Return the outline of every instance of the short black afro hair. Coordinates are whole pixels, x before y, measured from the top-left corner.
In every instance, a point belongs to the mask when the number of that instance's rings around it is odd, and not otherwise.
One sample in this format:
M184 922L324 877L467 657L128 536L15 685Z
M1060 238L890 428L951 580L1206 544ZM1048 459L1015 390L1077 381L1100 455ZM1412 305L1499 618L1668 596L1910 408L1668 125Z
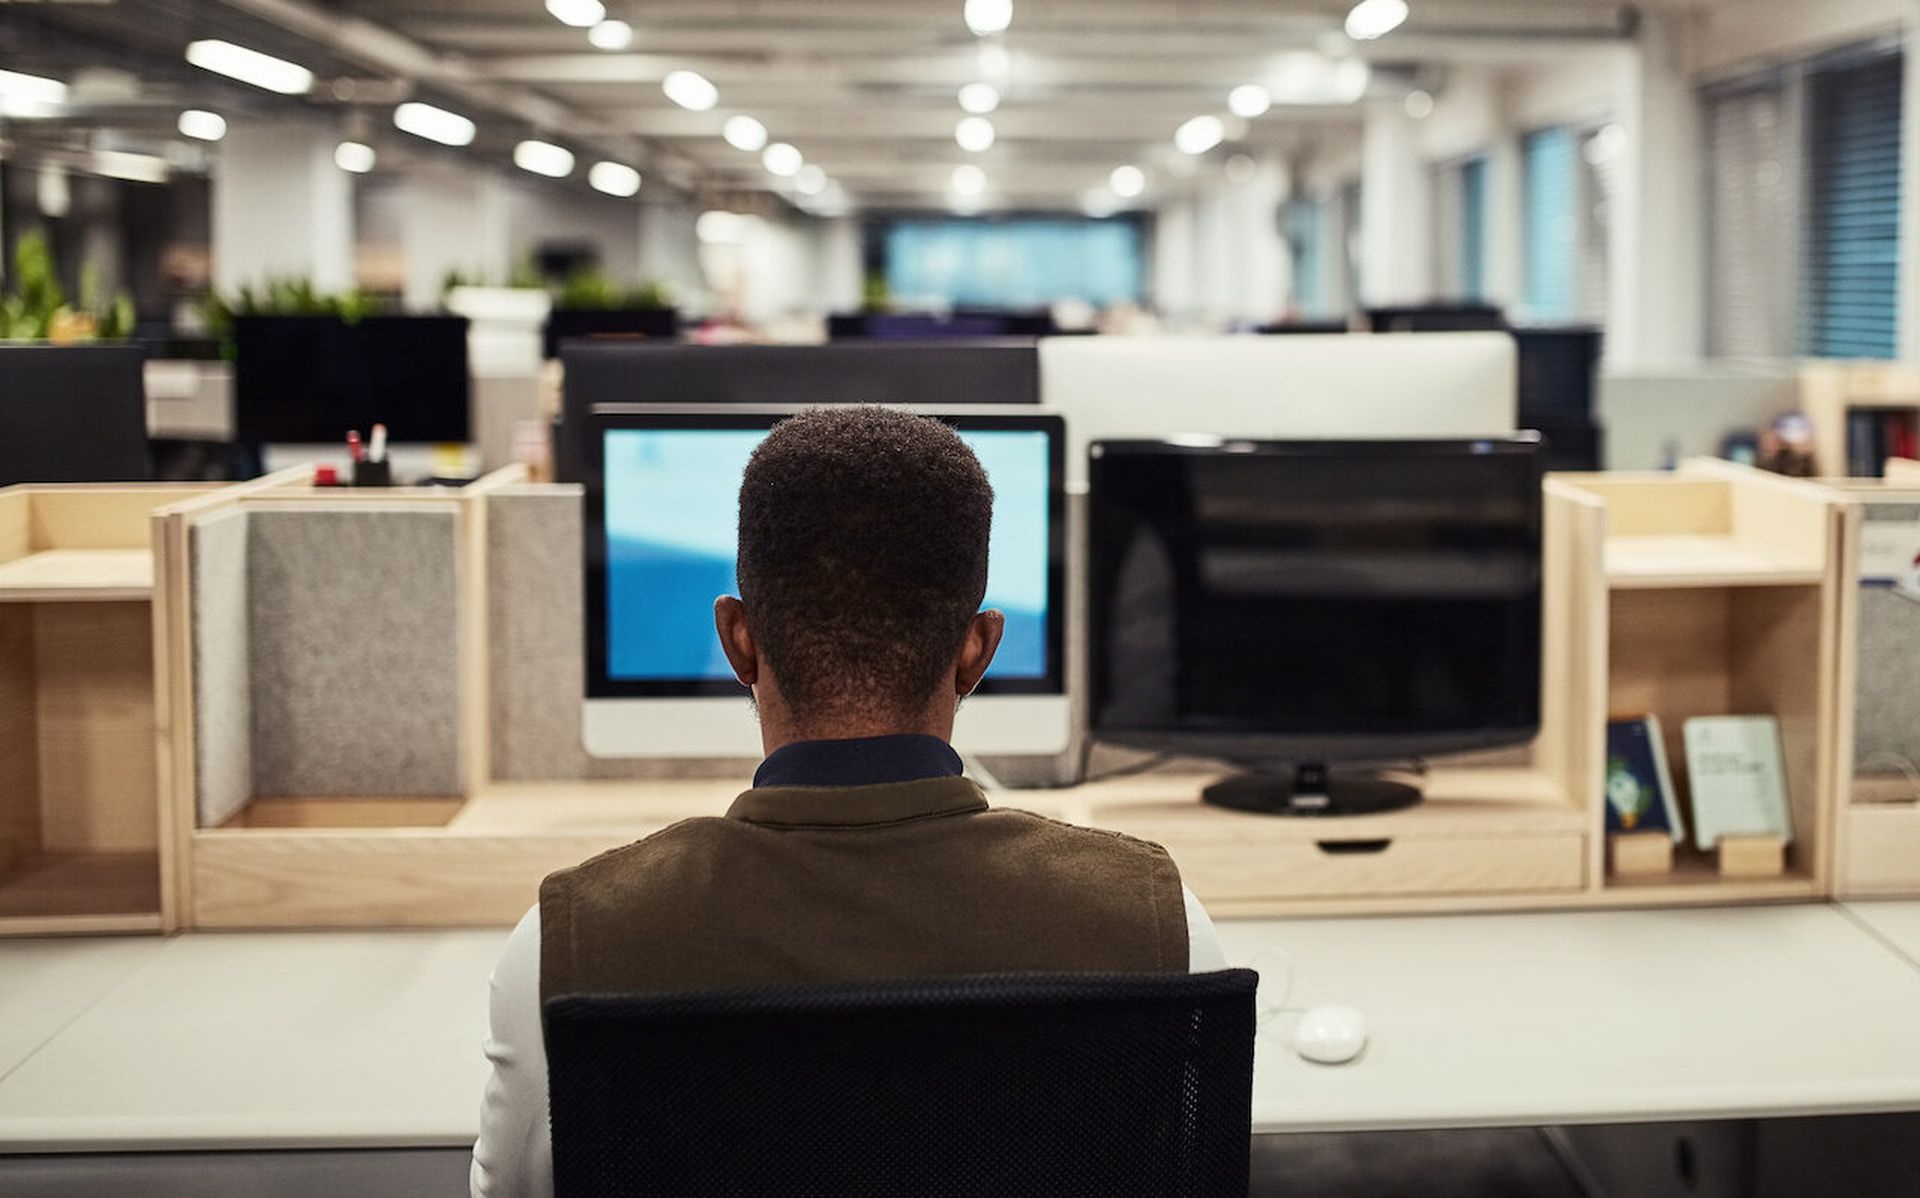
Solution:
M740 489L738 580L751 628L788 704L803 725L850 716L914 714L924 710L955 661L971 617L979 610L986 588L993 492L978 458L953 430L937 420L879 406L847 406L808 410L778 424L752 455Z

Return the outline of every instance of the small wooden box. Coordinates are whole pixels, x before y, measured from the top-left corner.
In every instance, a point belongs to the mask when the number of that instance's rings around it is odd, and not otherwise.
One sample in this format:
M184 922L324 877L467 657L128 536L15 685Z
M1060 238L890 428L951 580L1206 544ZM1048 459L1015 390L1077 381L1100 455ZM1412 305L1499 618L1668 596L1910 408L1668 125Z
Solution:
M1612 834L1608 836L1609 870L1614 876L1631 877L1659 876L1671 873L1673 869L1673 843L1670 835L1663 830Z
M1718 864L1720 876L1744 878L1773 877L1783 874L1785 867L1785 840L1774 836L1723 836L1718 843Z

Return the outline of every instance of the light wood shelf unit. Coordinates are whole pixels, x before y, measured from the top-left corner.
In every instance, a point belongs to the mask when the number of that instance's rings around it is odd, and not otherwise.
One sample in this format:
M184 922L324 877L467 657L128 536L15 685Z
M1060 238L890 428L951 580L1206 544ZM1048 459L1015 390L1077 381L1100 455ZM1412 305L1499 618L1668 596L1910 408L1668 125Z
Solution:
M1848 474L1847 419L1849 411L1859 409L1908 411L1920 419L1920 367L1906 363L1867 361L1809 361L1801 367L1801 403L1812 427L1817 473L1826 478L1841 478Z
M1595 497L1603 506L1606 574L1607 715L1657 714L1674 783L1690 821L1690 786L1682 730L1687 718L1715 715L1772 715L1779 721L1794 837L1781 878L1722 878L1709 854L1677 844L1672 874L1636 877L1601 875L1600 901L1613 906L1809 900L1830 890L1835 801L1831 773L1835 757L1832 731L1840 709L1838 626L1842 589L1838 564L1845 507L1829 488L1704 458L1686 462L1673 474L1555 476L1557 482Z
M1599 539L1573 528L1574 520L1594 520L1598 504L1570 493L1549 501L1544 620L1542 732L1534 743L1493 763L1441 762L1428 779L1429 802L1411 810L1344 821L1281 820L1205 807L1197 799L1208 779L1190 762L1176 771L1068 789L1008 791L994 801L1081 824L1145 835L1166 844L1202 898L1225 914L1545 907L1583 902L1594 886L1600 856L1594 830L1604 688L1601 625L1588 610L1602 582ZM175 612L173 690L185 707L171 727L173 810L184 814L180 903L193 927L500 926L515 921L531 902L544 875L688 817L721 814L749 779L503 783L491 780L487 753L485 653L469 638L463 681L469 785L464 793L419 797L257 796L217 827L195 827L190 621L183 601ZM488 486L460 497L468 560L461 623L473 639L487 626L482 570ZM189 593L189 519L169 535L167 577L180 596ZM285 506L284 491L248 504Z
M153 560L149 539L152 510L207 493L203 486L49 485L0 488L0 935L160 931L171 925L173 913L165 900L154 744Z

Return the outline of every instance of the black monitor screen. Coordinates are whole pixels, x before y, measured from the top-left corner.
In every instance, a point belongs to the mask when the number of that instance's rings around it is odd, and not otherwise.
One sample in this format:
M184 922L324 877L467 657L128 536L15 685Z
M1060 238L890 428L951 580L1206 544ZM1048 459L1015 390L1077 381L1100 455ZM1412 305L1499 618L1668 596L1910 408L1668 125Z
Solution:
M340 442L348 430L368 431L375 422L387 424L391 440L402 443L444 443L469 441L468 319L461 317L423 316L369 317L349 322L328 317L264 316L235 319L235 418L237 439L255 443L310 444Z
M1537 440L1524 436L1511 440L1455 442L1295 443L1241 442L1199 447L1153 442L1095 443L1089 473L1091 714L1095 735L1117 743L1254 758L1354 760L1411 756L1526 740L1538 726L1541 610L1541 455Z
M143 352L135 346L66 346L0 345L0 486L22 483L141 481L151 477L143 379Z

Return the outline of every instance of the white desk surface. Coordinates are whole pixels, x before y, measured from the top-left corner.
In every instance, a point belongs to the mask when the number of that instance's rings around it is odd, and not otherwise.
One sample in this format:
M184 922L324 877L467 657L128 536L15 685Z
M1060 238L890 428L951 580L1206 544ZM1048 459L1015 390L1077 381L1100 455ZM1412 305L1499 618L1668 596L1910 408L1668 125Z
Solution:
M1886 943L1920 966L1920 901L1887 900L1883 901L1850 901L1844 905L1852 916L1865 925Z
M1365 1056L1345 1067L1314 1066L1295 1057L1285 1040L1291 1016L1265 1017L1257 1046L1254 1121L1259 1132L1647 1120L1920 1109L1920 970L1834 906L1222 922L1228 958L1280 979L1281 952L1292 959L1292 1006L1340 1000L1364 1010L1373 1038ZM477 1131L488 975L504 931L216 934L120 941L0 942L0 1152L301 1147L466 1145Z

